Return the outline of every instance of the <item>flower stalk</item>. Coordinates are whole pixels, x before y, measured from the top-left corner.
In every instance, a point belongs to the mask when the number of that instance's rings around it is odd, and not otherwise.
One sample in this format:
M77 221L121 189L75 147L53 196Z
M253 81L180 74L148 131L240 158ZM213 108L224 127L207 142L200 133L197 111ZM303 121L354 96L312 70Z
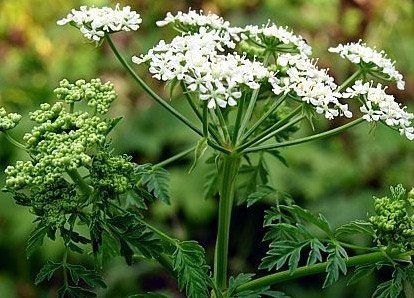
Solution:
M215 252L214 265L214 279L219 289L224 290L227 285L228 250L229 244L229 235L232 209L233 205L236 179L240 164L241 159L239 155L233 154L228 155L224 155L223 160L221 182L220 198L218 216L218 228Z

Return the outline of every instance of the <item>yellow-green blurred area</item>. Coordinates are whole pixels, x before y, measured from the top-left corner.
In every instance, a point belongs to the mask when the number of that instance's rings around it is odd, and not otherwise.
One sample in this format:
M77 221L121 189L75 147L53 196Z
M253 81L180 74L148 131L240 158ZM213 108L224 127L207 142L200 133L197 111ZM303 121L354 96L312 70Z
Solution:
M0 105L25 115L42 102L53 100L53 90L61 79L75 80L81 78L89 79L97 77L114 82L120 98L112 110L112 115L125 117L112 141L116 151L131 154L136 162L158 162L194 144L196 137L175 119L155 104L139 89L122 69L106 45L100 47L90 43L74 28L56 26L56 20L66 15L70 9L82 5L116 5L114 1L12 0L0 0ZM220 14L237 25L266 23L268 19L280 25L287 25L304 36L314 49L314 56L319 58L319 65L330 68L331 74L340 82L355 69L349 63L327 52L327 48L340 42L356 41L361 38L370 45L386 51L406 78L406 91L398 91L391 85L388 90L414 111L414 2L410 0L201 0L194 1L166 0L119 1L140 12L143 19L142 29L134 33L119 33L114 36L116 43L127 57L145 52L161 39L169 39L174 35L170 28L156 28L155 21L162 18L167 11L202 9ZM364 124L339 137L282 150L289 165L288 169L274 159L269 158L268 163L272 176L272 185L281 191L290 193L299 204L323 213L336 225L351 219L364 218L372 207L372 195L385 195L389 185L401 183L408 188L414 187L414 142L409 142L391 130L381 126L375 128ZM46 242L44 248L27 261L24 250L26 239L32 227L32 218L28 210L16 206L9 196L0 193L0 297L54 297L61 280L54 278L48 283L35 287L33 283L35 275L47 258L60 258L62 251L61 243ZM191 156L167 168L172 174L172 206L155 204L148 213L148 218L156 225L180 238L198 240L206 249L211 261L216 227L216 201L203 199L203 184L208 168L201 163L193 173L187 174L192 162ZM264 202L248 209L243 206L237 207L233 216L230 263L233 273L254 272L266 248L261 242L263 213L270 203ZM173 297L180 297L174 280L154 263L141 262L127 268L121 259L116 259L104 270L109 289L99 292L99 297L124 297L137 292L164 289ZM374 276L347 288L345 278L329 289L321 290L322 275L283 284L277 288L294 297L369 297L377 283L388 276ZM27 158L0 135L0 171L18 159ZM168 97L164 87L151 79L143 65L135 68L154 88ZM172 104L190 118L191 114L177 92ZM321 130L341 124L342 120L329 123L319 120L316 129ZM29 123L25 123L11 133L20 138L29 127ZM72 262L88 262L88 255L80 259L72 256ZM304 124L302 134L311 133L311 129ZM4 175L0 175L0 184L4 184Z

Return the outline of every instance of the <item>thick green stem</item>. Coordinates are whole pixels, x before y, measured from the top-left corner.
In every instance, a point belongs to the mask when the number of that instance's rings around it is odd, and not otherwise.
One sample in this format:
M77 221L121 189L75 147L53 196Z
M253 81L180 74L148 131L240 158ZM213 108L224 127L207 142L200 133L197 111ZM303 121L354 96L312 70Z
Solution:
M176 110L171 106L157 94L137 75L129 64L122 56L112 41L109 35L105 35L106 39L110 47L114 53L117 58L120 62L130 74L137 83L142 87L145 92L166 109L173 115L182 122L195 132L201 136L202 136L202 132L196 127L185 117Z
M229 243L229 234L232 210L234 198L235 184L240 162L240 155L229 154L231 155L224 155L223 158L221 185L219 206L218 219L218 231L215 251L214 270L214 278L219 289L224 290L227 286L228 249Z
M238 293L250 290L253 290L287 281L303 277L320 273L325 272L328 262L324 262L313 265L300 267L293 271L288 270L280 272L259 278L253 280L237 287L235 293ZM385 252L381 251L355 256L350 258L346 260L347 267L352 267L360 265L373 264L380 261L389 261L390 258L396 260L403 260L407 257L413 255L414 253L413 251L392 255L387 255Z
M246 153L259 151L266 150L276 149L278 148L291 146L312 141L314 140L323 139L332 136L336 135L350 128L363 122L365 119L360 118L337 128L314 135L298 139L281 143L259 146L248 148L242 152Z

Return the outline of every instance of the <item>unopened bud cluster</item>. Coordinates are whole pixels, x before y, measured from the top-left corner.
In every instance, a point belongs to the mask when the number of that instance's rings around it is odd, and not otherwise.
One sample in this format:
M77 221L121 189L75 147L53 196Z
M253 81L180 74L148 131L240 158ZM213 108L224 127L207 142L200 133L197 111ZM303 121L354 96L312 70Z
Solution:
M376 234L378 245L404 250L411 249L412 245L410 240L414 235L414 217L411 210L414 206L414 202L413 191L407 196L406 191L400 184L396 187L391 187L391 195L388 197L378 198L374 198L375 215L371 216L369 219L373 226Z
M91 179L92 183L99 191L117 195L124 194L133 187L135 183L133 181L135 165L131 162L129 156L114 156L107 152L101 151L93 159L91 170Z
M21 115L14 113L10 113L8 114L6 110L4 108L0 107L0 132L3 131L9 130L13 128L18 124L21 119Z
M28 185L41 185L45 183L51 183L67 171L90 165L92 160L89 152L105 143L106 136L110 129L109 121L82 111L70 112L62 101L52 105L47 103L42 104L39 110L30 113L30 119L36 123L31 132L27 133L23 138L27 145L27 150L32 159L28 161L20 161L6 169L7 178L6 182L8 187L20 189ZM84 81L77 81L74 85L64 80L56 92L59 98L70 104L82 100L86 101L88 105L94 106L100 114L106 112L115 97L112 84L103 84L98 80L93 80L88 83Z

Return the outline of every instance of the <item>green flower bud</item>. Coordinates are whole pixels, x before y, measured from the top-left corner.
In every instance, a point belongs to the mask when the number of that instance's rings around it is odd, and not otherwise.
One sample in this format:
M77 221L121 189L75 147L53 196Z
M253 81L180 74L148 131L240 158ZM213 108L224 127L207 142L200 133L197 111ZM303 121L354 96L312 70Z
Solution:
M0 132L12 129L19 123L21 119L21 115L20 115L16 113L11 113L7 114L6 110L4 108L0 107Z

